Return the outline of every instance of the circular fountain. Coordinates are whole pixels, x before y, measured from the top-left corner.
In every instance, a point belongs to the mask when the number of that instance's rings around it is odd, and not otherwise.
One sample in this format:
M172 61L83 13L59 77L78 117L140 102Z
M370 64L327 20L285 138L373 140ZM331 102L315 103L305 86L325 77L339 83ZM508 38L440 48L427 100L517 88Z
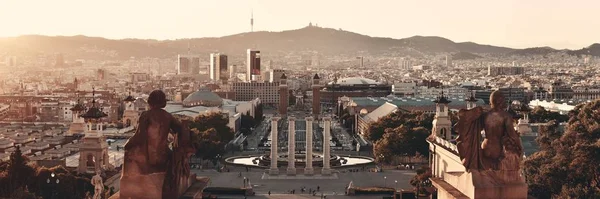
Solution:
M238 156L226 158L225 162L233 165L248 166L252 166L264 168L268 168L271 163L271 159L269 155L251 155L247 156ZM331 167L346 167L351 166L364 165L369 164L374 162L373 158L361 156L345 156L331 155L330 162ZM303 167L306 166L306 154L295 154L295 165ZM313 154L313 159L312 163L313 167L323 167L323 158L322 154ZM277 165L283 167L287 166L288 162L288 154L280 154L278 158Z

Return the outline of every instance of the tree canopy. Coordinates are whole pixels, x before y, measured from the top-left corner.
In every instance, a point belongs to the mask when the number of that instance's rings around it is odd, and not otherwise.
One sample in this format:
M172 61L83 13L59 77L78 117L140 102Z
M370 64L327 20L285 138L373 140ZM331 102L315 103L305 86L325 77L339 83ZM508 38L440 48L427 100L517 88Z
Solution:
M577 106L572 112L564 133L559 131L557 121L553 121L547 126L540 129L539 135L536 140L540 146L540 150L529 157L524 162L524 171L531 195L540 198L600 198L600 99L596 101Z
M365 135L369 140L374 142L382 138L385 133L386 133L386 129L390 128L394 129L402 125L408 129L412 129L418 127L423 127L427 129L431 129L432 127L433 115L422 112L417 111L411 112L401 111L397 111L393 113L381 118L377 121L370 124L369 129L367 130Z
M219 113L213 113L197 116L190 124L190 128L193 133L192 138L192 142L197 151L196 156L205 159L214 159L219 154L223 154L225 151L225 145L234 139L234 133L232 129L227 126L229 122L228 118Z
M570 119L568 115L563 115L557 112L553 112L549 111L540 106L538 106L533 109L529 115L529 122L532 123L544 123L549 122L554 120L559 123L566 122Z
M46 198L51 198L53 194L55 198L75 199L84 198L87 192L93 194L94 190L90 182L91 175L78 175L73 172L71 172L60 166L51 168L39 167L34 164L29 164L28 158L24 157L19 149L12 153L9 161L0 163L0 198L19 198L36 199L41 197ZM47 182L50 178L51 173L56 173L55 178L61 183L53 184Z
M373 151L377 161L388 162L392 156L397 155L403 156L428 155L428 146L426 139L430 134L432 126L433 115L420 112L409 112L397 111L387 116L380 118L377 122L373 122L366 133L366 138L374 142Z

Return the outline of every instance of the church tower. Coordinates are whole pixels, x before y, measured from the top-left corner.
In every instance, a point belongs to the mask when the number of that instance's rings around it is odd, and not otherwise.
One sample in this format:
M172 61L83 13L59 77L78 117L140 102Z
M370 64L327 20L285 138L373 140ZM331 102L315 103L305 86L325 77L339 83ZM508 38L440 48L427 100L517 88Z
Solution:
M282 74L279 85L279 104L278 111L280 115L286 115L289 104L289 94L287 82L287 78L285 74Z
M518 103L519 107L517 111L518 112L524 117L518 119L518 122L515 128L515 129L521 136L531 134L532 132L532 130L529 123L529 115L528 115L531 110L527 104L525 103Z
M469 92L471 92L470 97L465 100L467 105L467 109L472 109L476 107L477 106L476 103L478 101L474 96L472 91Z
M433 132L436 136L447 140L451 140L452 139L451 134L451 125L452 127L451 121L449 117L449 111L448 104L451 103L444 95L444 93L442 89L441 95L434 101L436 104L436 109L435 116L433 122L432 134Z
M85 111L85 107L81 104L79 99L78 99L76 104L70 109L72 114L72 122L67 132L67 136L71 136L75 134L81 134L85 132L86 128L84 118L80 117L80 113L81 114Z
M137 110L135 110L134 101L135 103L135 98L131 95L131 91L130 91L128 96L124 99L125 106L125 110L123 116L123 122L125 127L128 127L133 125L136 129L138 127L137 126L139 118L139 114Z
M98 170L103 171L113 166L109 164L108 146L106 139L102 134L103 128L101 119L107 116L101 109L96 106L95 95L95 90L93 90L92 95L93 95L92 106L83 114L80 117L84 118L87 123L87 130L85 131L85 135L80 144L79 157L79 163L77 171L80 173L94 173Z

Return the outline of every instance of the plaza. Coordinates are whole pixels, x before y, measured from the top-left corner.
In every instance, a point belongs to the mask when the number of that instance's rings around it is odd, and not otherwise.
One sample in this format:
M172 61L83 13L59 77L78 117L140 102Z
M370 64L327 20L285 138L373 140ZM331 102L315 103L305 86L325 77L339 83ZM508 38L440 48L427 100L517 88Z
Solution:
M226 172L218 172L214 170L192 170L192 172L199 176L209 177L210 181L207 187L242 187L244 177L250 180L250 182L257 197L264 195L268 195L269 190L273 194L289 194L289 191L295 190L295 195L303 195L308 196L308 189L316 189L318 185L320 189L317 195L321 193L329 196L334 195L334 191L338 195L344 195L349 183L352 181L355 187L393 187L406 190L414 188L409 183L411 178L417 174L412 170L386 170L383 172L370 172L366 171L354 172L344 172L337 173L338 179L321 179L317 178L309 179L263 179L264 170L256 169L247 172L242 168L236 168ZM300 192L302 187L307 188L304 193ZM351 198L361 198L359 195ZM241 171L242 176L239 175Z

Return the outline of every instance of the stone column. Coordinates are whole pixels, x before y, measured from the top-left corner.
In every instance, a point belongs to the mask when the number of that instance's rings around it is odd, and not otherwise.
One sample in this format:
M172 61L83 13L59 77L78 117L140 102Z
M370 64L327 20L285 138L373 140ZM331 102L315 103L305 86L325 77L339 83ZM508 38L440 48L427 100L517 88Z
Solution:
M295 118L293 117L288 117L288 161L287 174L290 175L294 175L296 174L295 161Z
M331 174L330 161L330 135L331 121L331 117L324 117L323 120L324 120L324 124L323 129L324 129L323 134L323 162L322 175L329 175Z
M304 174L307 175L313 175L314 171L312 163L312 155L313 155L312 151L313 141L312 143L313 131L313 121L314 121L313 117L306 117L306 155L306 166L304 170Z
M272 117L271 122L271 166L269 170L269 174L272 175L277 175L279 174L279 170L277 166L278 156L278 130L277 132L278 127L278 123L277 123L280 118L278 117Z

